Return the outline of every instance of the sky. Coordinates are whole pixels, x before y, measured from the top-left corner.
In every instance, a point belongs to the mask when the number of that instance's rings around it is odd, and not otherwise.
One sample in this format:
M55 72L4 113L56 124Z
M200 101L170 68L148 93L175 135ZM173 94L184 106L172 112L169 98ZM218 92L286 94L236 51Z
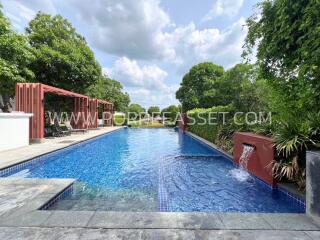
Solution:
M174 95L183 77L193 65L207 61L220 65L227 69L242 61L241 56L243 42L247 32L245 25L245 19L257 12L256 4L260 0L132 0L0 0L5 14L11 21L14 29L24 34L25 28L38 11L53 14L59 14L68 19L80 34L84 36L102 67L105 74L121 82L130 96L132 102L141 104L144 108L155 104L161 108L173 104L179 104Z

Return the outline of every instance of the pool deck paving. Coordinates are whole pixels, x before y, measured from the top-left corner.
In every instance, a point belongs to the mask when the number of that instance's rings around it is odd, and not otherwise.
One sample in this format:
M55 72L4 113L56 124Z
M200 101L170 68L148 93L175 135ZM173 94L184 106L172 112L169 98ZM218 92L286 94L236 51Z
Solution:
M11 239L96 239L228 239L232 240L249 239L271 239L275 240L296 239L320 239L320 225L311 218L304 214L233 213L210 213L196 212L192 213L172 212L114 212L92 211L68 211L38 210L44 205L70 186L76 180L72 179L39 179L17 178L0 178L0 240ZM24 161L38 155L47 153L84 140L118 129L119 128L109 128L91 132L87 134L75 135L61 139L48 143L49 140L39 144L34 144L26 148L13 150L20 154L14 156L13 152L0 153L0 162L5 158L7 166L20 161ZM67 143L59 143L68 139L74 141Z
M319 232L305 232L283 231L279 232L271 231L252 231L242 230L238 231L222 230L184 230L162 229L151 230L149 229L91 229L75 228L71 229L65 228L0 228L0 239L17 240L15 239L34 240L56 240L60 239L77 240L79 239L84 240L93 240L130 239L134 240L147 239L161 239L165 240L176 239L199 240L197 239L212 240L249 240L253 239L264 240L306 240L319 239Z

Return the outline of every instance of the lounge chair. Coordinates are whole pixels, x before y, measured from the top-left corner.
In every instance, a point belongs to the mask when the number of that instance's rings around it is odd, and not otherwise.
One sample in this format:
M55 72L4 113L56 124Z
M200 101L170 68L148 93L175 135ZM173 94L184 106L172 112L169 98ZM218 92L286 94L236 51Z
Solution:
M44 132L44 137L47 138L64 137L62 136L70 135L65 131L61 130L59 127L52 125L51 126L45 127Z
M48 138L49 137L53 137L53 133L54 133L50 125L49 127L45 127L44 132L44 137Z
M66 127L68 130L69 131L72 133L83 133L83 134L87 132L89 130L85 129L74 129L70 123L71 122L66 122L64 123Z
M53 134L51 134L55 137L60 137L67 136L71 135L71 132L68 130L63 130L60 126L54 125L52 127Z

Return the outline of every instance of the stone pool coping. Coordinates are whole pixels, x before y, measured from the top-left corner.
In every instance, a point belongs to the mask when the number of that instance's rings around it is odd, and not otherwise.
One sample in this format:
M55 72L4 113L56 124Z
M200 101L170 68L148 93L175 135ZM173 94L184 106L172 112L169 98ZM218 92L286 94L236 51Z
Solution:
M136 240L155 239L180 239L197 240L201 239L206 240L249 240L253 239L262 240L270 239L275 240L318 240L320 237L320 231L309 231L305 232L301 231L284 231L262 230L213 230L190 230L168 229L99 229L77 228L20 228L0 227L0 239L24 239L28 240L41 239L51 240L64 239L78 239L82 240L95 239L99 239L103 240L108 239L132 239Z
M75 182L75 179L50 179L28 178L30 179L9 177L7 178L0 178L0 226L5 219L21 219L27 214L37 211L42 208L45 204L49 202L57 196L59 196Z
M114 212L92 211L50 211L32 210L18 216L13 216L9 215L6 219L1 220L0 227L58 227L81 228L118 229L173 229L196 230L270 230L293 231L320 231L319 225L312 219L303 214L266 214L244 213L182 213L160 212Z

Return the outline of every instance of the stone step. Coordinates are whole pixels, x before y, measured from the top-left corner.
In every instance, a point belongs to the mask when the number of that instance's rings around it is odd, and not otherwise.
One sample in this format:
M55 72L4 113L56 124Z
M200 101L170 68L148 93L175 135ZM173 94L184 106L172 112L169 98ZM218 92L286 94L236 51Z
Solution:
M110 201L110 199L106 200L107 199L79 199L75 200L65 199L66 200L61 200L51 207L50 210L64 210L85 211L83 210L90 211L97 211L95 210L104 211L158 211L158 203L155 201L151 201L147 202L143 200L135 199L129 199L123 200L125 199Z

